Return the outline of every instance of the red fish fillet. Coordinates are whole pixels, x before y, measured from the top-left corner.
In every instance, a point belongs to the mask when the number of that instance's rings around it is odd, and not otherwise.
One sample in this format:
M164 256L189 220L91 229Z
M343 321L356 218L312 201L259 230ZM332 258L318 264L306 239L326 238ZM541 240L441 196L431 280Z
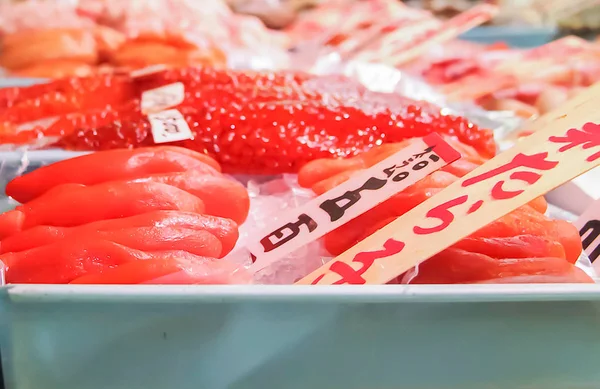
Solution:
M105 183L87 187L79 184L66 184L55 187L41 196L13 210L0 215L0 235L2 239L16 233L38 225L48 225L70 227L101 220L128 217L152 211L165 210L177 210L203 213L204 205L200 199L178 188L156 182L136 183L118 181Z
M538 276L558 278L563 282L594 282L583 271L561 258L534 258L502 259L492 258L482 254L470 252L458 249L447 249L424 262L419 265L417 275L409 281L414 284L441 284L474 283L493 280L500 281L505 278L515 283L515 277L526 277ZM526 279L520 278L521 282Z
M113 242L93 238L76 241L62 241L52 244L17 253L9 253L0 255L0 260L7 265L6 278L7 283L68 283L84 275L102 273L119 265L130 262L157 259L161 260L178 259L202 260L202 258L184 251L174 251L146 252L129 248Z
M222 251L215 257L220 257L229 253L235 245L239 236L237 224L229 219L203 215L191 212L171 211L155 211L124 218L103 220L90 223L75 227L36 226L3 239L0 248L0 253L24 251L33 248L50 244L62 240L78 240L83 236L98 232L109 232L135 229L139 228L146 229L179 229L197 231L206 231L220 240Z
M6 194L22 203L36 198L55 186L68 183L92 185L109 181L133 179L153 174L158 174L184 172L192 169L205 174L218 175L219 166L212 158L193 151L181 148L162 146L163 147L143 148L134 150L120 149L94 153L61 161L42 167L22 176L17 177L8 183L6 187Z
M205 214L217 216L231 219L240 224L244 222L248 214L250 206L250 199L245 187L238 182L221 176L211 175L207 175L197 171L190 171L183 173L161 174L137 178L134 182L158 182L170 185L181 189L194 195L203 201L205 208Z
M526 205L487 225L473 234L472 237L509 237L524 234L528 234L540 236L548 238L558 242L563 246L568 261L572 263L576 262L582 250L581 238L577 229L573 224L563 220L551 220L530 206Z

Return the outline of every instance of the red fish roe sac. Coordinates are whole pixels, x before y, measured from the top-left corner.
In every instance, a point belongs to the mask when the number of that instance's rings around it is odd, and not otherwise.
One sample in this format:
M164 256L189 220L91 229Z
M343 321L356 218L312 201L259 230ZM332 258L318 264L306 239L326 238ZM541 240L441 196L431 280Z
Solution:
M491 156L495 154L495 146L491 130L483 130L461 117L440 114L439 110L423 109L416 103L395 107L393 111L374 99L326 104L321 101L305 101L251 102L243 105L232 101L238 98L225 96L230 99L230 104L216 104L212 99L196 104L184 103L177 108L184 116L193 134L193 139L170 143L211 155L222 165L226 173L270 174L296 172L303 164L314 159L353 156L374 146L389 142L395 142L436 132L449 135L477 149L482 156ZM81 129L65 136L55 145L66 149L81 150L99 150L116 148L150 146L154 144L150 123L146 118L136 120L117 120L108 125L97 128Z
M94 77L78 78L67 78L58 80L51 83L4 91L0 89L0 106L6 108L0 110L0 122L22 123L29 122L52 116L74 113L80 113L92 109L101 109L122 104L136 96L134 85L128 77L103 75Z

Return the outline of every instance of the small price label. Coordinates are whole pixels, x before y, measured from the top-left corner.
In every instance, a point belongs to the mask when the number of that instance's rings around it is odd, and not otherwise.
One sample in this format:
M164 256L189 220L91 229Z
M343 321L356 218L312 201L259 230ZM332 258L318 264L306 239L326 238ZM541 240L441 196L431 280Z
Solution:
M600 261L596 261L600 255L600 200L597 200L584 212L574 224L578 228L582 241L583 248L593 265L595 269L600 269Z
M157 144L193 139L193 134L182 114L177 109L172 109L147 115L151 125L151 129L154 141Z
M141 98L141 108L143 113L159 112L176 106L180 104L184 101L184 85L180 82L170 84L143 92Z

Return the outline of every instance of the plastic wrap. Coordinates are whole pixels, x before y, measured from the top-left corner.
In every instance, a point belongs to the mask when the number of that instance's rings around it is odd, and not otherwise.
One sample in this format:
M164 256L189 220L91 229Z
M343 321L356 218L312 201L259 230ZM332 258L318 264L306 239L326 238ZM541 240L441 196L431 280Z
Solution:
M451 102L440 92L420 78L389 66L381 64L376 64L354 61L342 61L338 53L331 53L327 55L319 57L310 70L317 74L343 74L359 81L371 90L379 92L396 93L418 100L428 101L446 109L447 114L454 114L463 115L482 127L494 130L495 137L501 149L513 144L505 140L525 122L511 111L489 111L469 102Z
M259 181L255 179L250 179L247 184L251 200L250 213L248 219L241 227L239 240L235 250L226 259L242 264L247 267L251 265L249 253L243 249L250 239L256 238L256 233L275 220L284 215L286 210L303 205L314 197L312 191L299 187L296 175L284 175L279 177L266 178ZM282 259L258 271L255 275L255 282L266 284L291 284L321 266L332 258L324 249L320 241L315 241L299 249Z

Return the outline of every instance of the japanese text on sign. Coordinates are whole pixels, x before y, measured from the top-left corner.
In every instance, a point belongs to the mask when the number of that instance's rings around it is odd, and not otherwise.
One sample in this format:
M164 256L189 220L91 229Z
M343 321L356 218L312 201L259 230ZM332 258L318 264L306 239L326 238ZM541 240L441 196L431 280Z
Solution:
M256 266L263 267L277 260L353 219L433 172L458 159L461 155L436 134L432 134L415 142L406 148L380 162L337 187L318 197L307 204L286 214L262 233L247 247L256 260Z

